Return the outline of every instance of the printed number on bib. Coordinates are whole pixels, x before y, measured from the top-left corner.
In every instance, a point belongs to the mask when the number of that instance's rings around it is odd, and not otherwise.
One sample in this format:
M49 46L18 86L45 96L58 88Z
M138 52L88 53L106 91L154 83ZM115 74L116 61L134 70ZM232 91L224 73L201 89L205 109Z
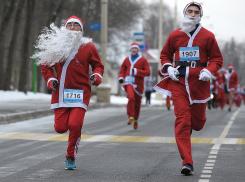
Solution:
M199 53L199 47L180 47L179 51L180 61L193 61L200 60Z
M125 83L131 84L130 83L132 84L135 83L135 77L133 76L126 76Z
M64 89L64 102L71 102L82 103L83 101L83 90L68 89Z

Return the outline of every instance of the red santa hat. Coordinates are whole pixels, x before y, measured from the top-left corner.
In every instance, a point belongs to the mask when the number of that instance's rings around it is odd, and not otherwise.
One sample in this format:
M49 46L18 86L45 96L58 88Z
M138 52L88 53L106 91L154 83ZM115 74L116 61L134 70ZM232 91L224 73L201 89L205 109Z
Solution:
M188 8L189 7L195 5L193 6L198 6L200 11L200 17L204 16L203 15L203 10L201 4L200 4L196 2L191 2L187 4L183 11L184 17L186 13L186 11Z
M69 22L74 22L78 23L81 27L82 31L83 30L83 26L82 21L81 19L73 15L74 16L69 17L66 21L65 24L65 28Z
M230 68L234 69L234 67L233 63L230 63L228 66L228 70Z
M134 42L131 44L130 50L135 47L136 49L137 47L139 51L140 50L139 47L138 43Z

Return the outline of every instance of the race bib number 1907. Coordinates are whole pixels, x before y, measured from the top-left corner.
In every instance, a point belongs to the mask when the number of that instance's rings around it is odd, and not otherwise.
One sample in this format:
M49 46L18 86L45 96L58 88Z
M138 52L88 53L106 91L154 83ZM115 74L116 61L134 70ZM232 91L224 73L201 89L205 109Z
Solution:
M193 61L200 60L199 53L199 47L180 47L179 51L180 61Z

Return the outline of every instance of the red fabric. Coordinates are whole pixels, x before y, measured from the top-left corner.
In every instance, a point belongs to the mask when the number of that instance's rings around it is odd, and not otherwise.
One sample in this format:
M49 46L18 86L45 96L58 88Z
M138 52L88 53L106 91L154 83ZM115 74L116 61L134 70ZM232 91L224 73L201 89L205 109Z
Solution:
M59 133L65 133L68 129L69 131L69 138L68 142L67 153L66 157L71 157L76 158L76 155L77 153L81 135L81 131L83 124L85 113L86 111L82 108L58 108L54 110L55 116L55 120L54 127L56 132Z
M141 105L141 101L142 97L135 93L135 92L132 85L131 86L130 84L125 86L127 94L128 101L127 108L127 113L128 117L133 117L138 119L139 117Z
M224 87L224 82L222 77L223 76L218 73L220 72L218 72L214 75L216 78L216 87L217 93L215 101L216 101L216 106L218 107L220 106L222 110L226 103L226 97Z
M226 83L227 89L230 93L230 91L235 91L238 85L239 84L238 79L237 73L233 70L230 74L229 71L226 71L223 76L223 80L224 79Z
M223 63L223 59L219 48L215 38L213 34L209 31L202 27L203 28L198 28L194 34L197 33L193 40L192 47L199 46L199 51L200 61L196 61L198 62L205 63L209 63L207 67L195 67L197 68L186 67L187 84L188 84L186 88L189 90L191 100L189 101L192 103L199 103L201 100L204 104L210 96L210 83L208 82L199 80L199 76L201 69L205 68L211 72L211 74L216 73ZM166 73L165 66L168 65L172 65L173 61L173 56L175 53L175 61L180 61L179 50L180 47L187 47L190 40L190 37L185 33L180 31L180 29L177 29L170 34L161 52L160 58L163 66L160 70L164 73ZM169 88L168 84L170 83L168 79L164 79L157 85L159 88L157 91L160 89L166 90L170 93L169 95L171 96L171 90L168 90ZM164 81L166 83L160 83Z
M142 95L144 92L144 77L150 75L150 69L148 61L143 57L141 56L138 58L133 62L132 62L130 57L125 58L125 59L121 66L118 78L123 78L125 81L125 77L130 75L135 76L135 83L133 84L135 88L136 92L138 92L142 97ZM133 68L136 68L136 74L133 74L132 71ZM123 87L126 91L125 86L128 84L124 84Z
M61 76L62 74L66 74L64 80L64 88L69 89L74 89L83 90L83 102L87 107L88 105L90 100L91 90L89 70L89 65L91 65L93 73L92 74L96 73L101 75L103 77L104 67L101 61L98 53L96 48L95 47L92 43L87 43L89 44L83 45L79 48L78 52L75 56L71 61L67 67L66 72L63 70L65 64L57 63L52 67L47 66L43 65L41 71L44 78L46 82L51 78L57 78L59 84L56 88L56 92L52 92L52 97L51 104L56 104L55 108L60 107L62 107L59 98L59 93L61 80ZM57 77L54 74L53 67L57 73ZM62 97L61 102L63 102L63 98ZM63 92L63 90L60 91Z
M180 155L183 160L183 165L188 164L194 165L193 164L193 163L191 151L191 137L190 133L191 129L198 131L202 129L203 128L206 121L206 107L207 103L203 104L199 104L195 103L191 105L190 106L188 93L186 91L185 86L185 82L184 77L181 76L179 82L173 82L172 85L172 97L174 105L174 112L176 117L175 124L175 136Z
M96 74L93 81L93 85L99 86L102 82L102 81L99 75Z
M47 88L52 91L55 89L53 86L52 82L54 81L52 80L48 82L48 84Z

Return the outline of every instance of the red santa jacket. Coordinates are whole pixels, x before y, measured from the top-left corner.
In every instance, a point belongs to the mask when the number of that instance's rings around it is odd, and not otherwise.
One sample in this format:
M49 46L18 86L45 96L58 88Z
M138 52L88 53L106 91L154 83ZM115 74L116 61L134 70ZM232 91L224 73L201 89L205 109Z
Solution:
M213 33L204 28L203 28L200 23L198 27L192 36L188 33L183 32L178 29L170 33L170 34L161 52L160 58L162 65L161 72L166 73L165 65L172 65L173 61L173 56L175 53L175 62L180 60L179 50L180 52L180 47L199 47L199 55L200 59L196 62L205 63L209 63L207 67L197 67L193 68L188 66L186 68L185 78L186 88L189 98L190 104L197 103L206 103L210 98L210 82L203 81L199 80L199 76L201 69L205 68L212 74L216 72L220 69L223 64L223 59L219 48ZM171 96L171 85L172 81L170 77L166 77L154 87L155 90L167 95Z
M150 75L150 70L148 61L144 58L145 57L140 56L134 60L132 63L131 56L130 56L126 58L125 59L121 66L118 78L122 78L125 80L127 76L134 76L134 83L126 83L126 81L122 87L123 90L125 90L125 86L129 84L133 85L134 89L134 90L138 95L142 96L144 91L144 77ZM134 73L132 73L132 69L134 69Z
M226 84L226 87L228 92L233 91L235 91L238 85L239 85L237 73L233 70L232 71L230 74L228 70L223 74L223 78Z
M104 70L104 66L101 61L96 48L93 43L88 43L88 44L80 46L78 50L73 50L77 52L74 58L67 57L69 58L63 63L57 63L51 67L44 65L42 65L41 71L44 79L47 83L52 80L58 80L58 85L56 91L52 91L51 108L52 109L63 107L80 107L86 110L89 104L91 94L91 90L89 70L89 65L91 65L93 73L91 74L98 74L102 78ZM67 102L64 100L64 96L68 91L64 89L70 89L77 90L82 93L81 102ZM57 76L54 75L53 67L55 69Z

